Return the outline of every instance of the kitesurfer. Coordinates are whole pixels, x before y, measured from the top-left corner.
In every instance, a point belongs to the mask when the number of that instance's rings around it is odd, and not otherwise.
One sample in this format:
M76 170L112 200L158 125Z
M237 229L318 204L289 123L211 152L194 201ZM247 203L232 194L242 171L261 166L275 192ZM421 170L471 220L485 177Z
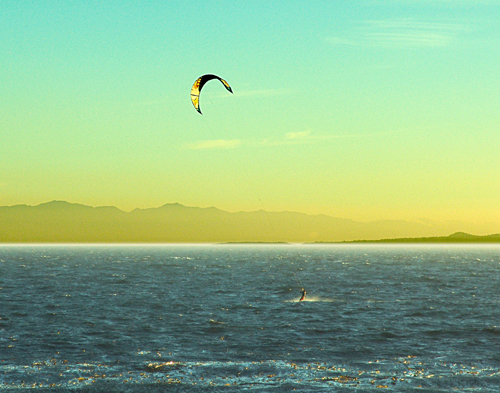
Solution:
M306 290L303 288L302 287L301 293L302 295L299 301L301 301L305 300L306 294Z

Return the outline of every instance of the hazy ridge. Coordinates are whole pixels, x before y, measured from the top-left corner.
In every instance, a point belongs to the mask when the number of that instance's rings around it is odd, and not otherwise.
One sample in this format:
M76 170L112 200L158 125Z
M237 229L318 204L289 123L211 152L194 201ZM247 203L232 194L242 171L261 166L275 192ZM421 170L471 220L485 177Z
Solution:
M167 204L157 208L139 209L127 212L111 206L95 207L61 201L53 201L35 206L21 205L0 207L0 242L5 243L67 242L84 243L114 243L133 242L162 243L191 242L200 243L209 242L336 242L360 240L371 241L382 239L393 242L395 238L406 238L398 241L412 241L407 238L426 238L432 242L431 237L443 237L461 230L473 231L479 229L459 223L425 221L413 222L398 220L389 220L369 222L362 222L322 215L311 215L294 212L266 212L261 210L252 212L228 212L212 207L208 208L188 207L177 203ZM479 240L472 237L463 236L459 239L455 236L455 241L465 242ZM494 236L488 241L499 241Z

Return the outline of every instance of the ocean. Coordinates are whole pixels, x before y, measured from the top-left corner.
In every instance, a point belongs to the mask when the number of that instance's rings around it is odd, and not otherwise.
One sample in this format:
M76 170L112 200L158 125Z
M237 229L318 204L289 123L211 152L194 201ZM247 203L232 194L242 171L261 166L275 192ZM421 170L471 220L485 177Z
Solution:
M342 392L365 392L378 388L397 392L500 391L500 247L477 245L215 245L0 245L0 391L81 392ZM306 301L298 302L301 287L307 290Z

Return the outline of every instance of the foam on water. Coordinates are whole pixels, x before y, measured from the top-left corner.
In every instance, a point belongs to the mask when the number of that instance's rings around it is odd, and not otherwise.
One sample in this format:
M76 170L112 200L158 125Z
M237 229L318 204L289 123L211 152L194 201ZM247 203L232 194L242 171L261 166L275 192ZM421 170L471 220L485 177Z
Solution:
M306 296L306 298L304 300L300 301L300 298L288 300L284 300L284 302L298 303L307 302L338 302L341 300L330 298L328 298L316 296Z
M232 387L236 391L244 388L258 391L269 388L280 391L291 389L319 391L323 389L337 387L361 389L384 388L393 391L447 391L452 386L466 386L473 384L477 390L494 389L500 385L500 372L498 368L472 366L445 362L439 359L427 363L414 356L408 356L394 359L380 359L354 364L333 364L326 362L296 363L279 360L257 361L190 361L177 361L173 360L146 362L128 368L119 365L119 362L109 364L81 363L70 363L65 360L50 359L21 366L0 366L0 371L4 376L0 390L8 388L16 389L41 388L78 388L91 387L96 391L105 391L109 384L122 386L121 391L129 389L136 391L140 385L152 386L157 385L175 385L186 388L190 391L203 391L207 388L223 388ZM138 355L150 355L141 351Z

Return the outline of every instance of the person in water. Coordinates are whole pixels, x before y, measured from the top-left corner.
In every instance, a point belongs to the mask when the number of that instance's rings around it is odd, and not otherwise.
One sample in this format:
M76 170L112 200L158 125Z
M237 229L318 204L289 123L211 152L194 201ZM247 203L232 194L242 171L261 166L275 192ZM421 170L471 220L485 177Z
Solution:
M302 287L301 293L302 295L299 301L301 301L305 300L306 294L306 290L303 288Z

